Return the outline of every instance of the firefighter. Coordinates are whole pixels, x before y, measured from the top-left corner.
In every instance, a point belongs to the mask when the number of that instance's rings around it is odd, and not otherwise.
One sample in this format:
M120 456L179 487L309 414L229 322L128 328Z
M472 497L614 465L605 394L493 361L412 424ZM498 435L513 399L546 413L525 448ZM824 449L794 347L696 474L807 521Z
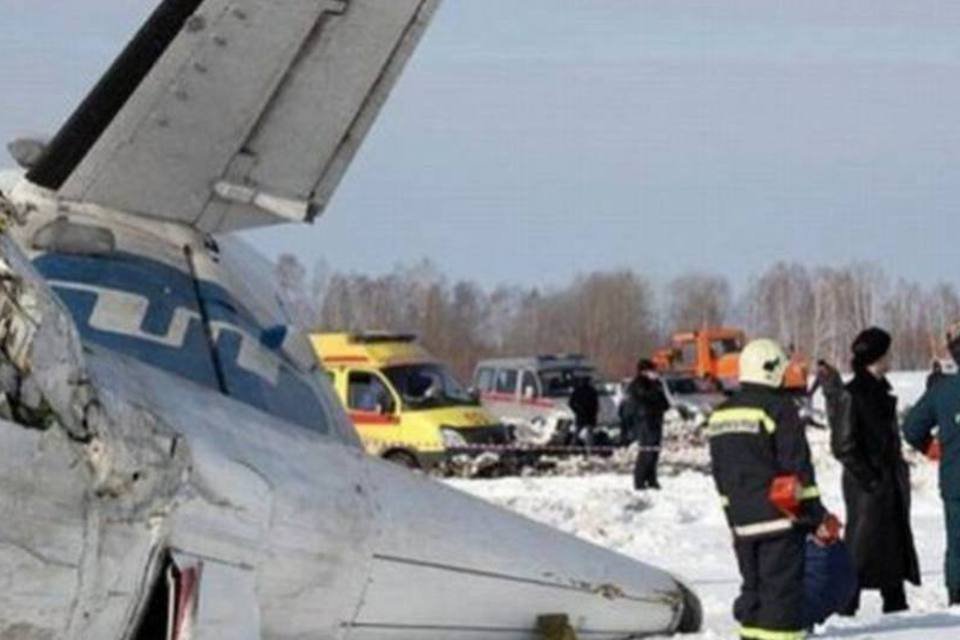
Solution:
M756 340L747 345L740 357L740 389L712 415L707 429L714 477L733 534L735 550L742 578L741 592L734 605L734 616L741 625L740 637L749 640L799 640L805 636L803 613L806 540L811 533L820 544L831 544L839 538L839 521L822 507L804 430L795 405L782 387L789 358L778 344L770 340Z
M945 566L945 576L950 606L960 605L960 375L944 375L942 379L929 389L908 414L903 426L903 434L909 444L932 459L940 461L939 480L941 496L945 506L947 537L947 546ZM948 348L953 359L960 364L960 323L956 323L948 332Z

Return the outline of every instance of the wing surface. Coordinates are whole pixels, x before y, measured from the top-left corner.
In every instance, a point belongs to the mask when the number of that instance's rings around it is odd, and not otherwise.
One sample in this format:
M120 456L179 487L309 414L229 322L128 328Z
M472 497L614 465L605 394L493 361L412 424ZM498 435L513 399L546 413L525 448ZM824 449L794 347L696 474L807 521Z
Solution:
M28 176L31 181L59 192L64 199L82 201L149 217L186 223L208 233L216 233L294 221L309 221L322 212L418 42L440 0L164 0L53 142Z

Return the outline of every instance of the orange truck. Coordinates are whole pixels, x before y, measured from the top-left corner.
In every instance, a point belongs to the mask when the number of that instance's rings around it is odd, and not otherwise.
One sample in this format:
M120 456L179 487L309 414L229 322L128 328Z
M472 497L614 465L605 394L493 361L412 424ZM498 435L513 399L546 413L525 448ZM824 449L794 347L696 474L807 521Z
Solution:
M660 370L715 380L727 390L738 386L739 372L739 356L747 341L746 333L740 329L721 327L706 327L697 331L676 333L672 338L670 347L658 350L654 355L653 360ZM786 373L784 385L788 389L805 392L807 387L809 364L795 352Z

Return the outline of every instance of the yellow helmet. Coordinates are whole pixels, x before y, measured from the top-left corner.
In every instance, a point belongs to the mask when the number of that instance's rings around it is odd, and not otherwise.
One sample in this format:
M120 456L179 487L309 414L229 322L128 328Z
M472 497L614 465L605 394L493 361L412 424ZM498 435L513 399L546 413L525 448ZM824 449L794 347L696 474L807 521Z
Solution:
M768 339L758 339L752 341L745 347L740 356L739 367L739 378L741 383L753 384L776 388L781 387L789 364L789 358L781 346L775 341Z

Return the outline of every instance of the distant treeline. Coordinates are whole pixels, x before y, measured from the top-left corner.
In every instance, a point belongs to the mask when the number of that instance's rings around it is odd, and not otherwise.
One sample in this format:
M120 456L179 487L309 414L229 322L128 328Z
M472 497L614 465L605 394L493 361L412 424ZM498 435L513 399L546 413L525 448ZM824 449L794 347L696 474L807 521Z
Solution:
M389 274L378 276L336 272L319 263L311 274L294 256L284 255L276 264L280 294L300 327L325 331L379 329L416 332L431 351L451 364L462 378L469 379L476 361L489 356L569 352L589 354L607 376L617 378L630 375L638 358L667 343L672 332L725 323L745 328L749 335L773 337L815 359L823 358L843 366L848 358L849 346L858 330L877 323L895 334L894 367L902 369L924 369L942 352L945 327L960 318L960 295L951 283L930 288L903 280L892 281L879 266L862 262L839 268L809 268L796 264L778 263L754 278L743 295L736 296L725 277L702 273L687 274L658 287L642 274L624 270L583 274L565 286L546 289L504 285L490 290L470 281L450 282L430 261L399 267Z

